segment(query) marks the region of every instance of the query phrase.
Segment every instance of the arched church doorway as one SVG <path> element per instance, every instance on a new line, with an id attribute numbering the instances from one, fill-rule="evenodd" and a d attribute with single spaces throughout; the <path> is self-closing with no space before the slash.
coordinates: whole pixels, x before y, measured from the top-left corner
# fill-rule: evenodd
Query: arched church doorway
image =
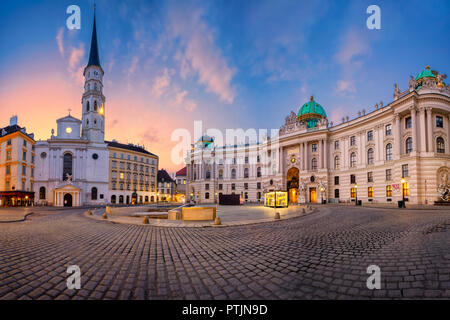
<path id="1" fill-rule="evenodd" d="M 299 183 L 299 169 L 295 167 L 293 167 L 288 170 L 286 178 L 287 178 L 287 187 L 289 199 L 289 203 L 298 203 L 298 199 L 299 191 L 298 193 Z"/>
<path id="2" fill-rule="evenodd" d="M 64 207 L 72 207 L 72 195 L 70 193 L 66 193 L 64 196 Z"/>

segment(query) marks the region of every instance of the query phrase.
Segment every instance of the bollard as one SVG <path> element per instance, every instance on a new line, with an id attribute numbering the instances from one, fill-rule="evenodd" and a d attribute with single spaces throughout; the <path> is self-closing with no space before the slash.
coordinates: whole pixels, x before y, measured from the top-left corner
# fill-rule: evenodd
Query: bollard
<path id="1" fill-rule="evenodd" d="M 87 213 L 88 215 L 92 215 L 92 211 L 90 210 L 88 210 Z"/>
<path id="2" fill-rule="evenodd" d="M 107 219 L 107 216 L 105 212 L 102 216 L 102 219 Z"/>
<path id="3" fill-rule="evenodd" d="M 274 218 L 275 219 L 280 219 L 280 213 L 278 212 L 276 212 Z"/>
<path id="4" fill-rule="evenodd" d="M 149 220 L 148 216 L 145 216 L 143 220 L 143 224 L 149 224 Z"/>
<path id="5" fill-rule="evenodd" d="M 221 219 L 218 217 L 216 217 L 214 223 L 214 225 L 221 225 Z"/>

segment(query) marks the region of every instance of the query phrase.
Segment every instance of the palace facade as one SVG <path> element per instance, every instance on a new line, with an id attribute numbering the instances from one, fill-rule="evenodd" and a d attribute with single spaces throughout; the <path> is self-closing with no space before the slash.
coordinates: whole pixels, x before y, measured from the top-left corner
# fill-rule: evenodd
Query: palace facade
<path id="1" fill-rule="evenodd" d="M 203 203 L 215 202 L 217 194 L 240 194 L 246 202 L 263 202 L 266 191 L 287 190 L 290 203 L 348 202 L 357 201 L 379 203 L 394 202 L 404 199 L 410 203 L 419 204 L 432 204 L 436 201 L 449 201 L 450 174 L 450 87 L 443 82 L 446 76 L 427 68 L 409 80 L 408 89 L 402 92 L 395 84 L 394 99 L 389 105 L 377 104 L 371 112 L 360 112 L 355 119 L 342 118 L 342 123 L 334 124 L 328 121 L 325 109 L 312 98 L 298 109 L 297 113 L 292 112 L 286 119 L 277 136 L 261 142 L 229 146 L 215 146 L 213 137 L 203 135 L 186 156 L 188 199 Z"/>

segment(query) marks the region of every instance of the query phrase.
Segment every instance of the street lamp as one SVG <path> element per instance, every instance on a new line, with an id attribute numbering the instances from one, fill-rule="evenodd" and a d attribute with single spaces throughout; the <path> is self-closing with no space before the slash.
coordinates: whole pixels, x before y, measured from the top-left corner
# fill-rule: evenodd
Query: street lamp
<path id="1" fill-rule="evenodd" d="M 322 205 L 323 203 L 324 198 L 323 200 L 323 194 L 325 190 L 326 189 L 322 186 L 320 187 L 321 195 L 321 201 Z"/>
<path id="2" fill-rule="evenodd" d="M 404 188 L 406 180 L 403 178 L 401 179 L 402 191 L 402 207 L 405 207 L 405 192 Z"/>
<path id="3" fill-rule="evenodd" d="M 356 182 L 354 186 L 355 188 L 355 205 L 357 206 L 358 205 L 357 190 L 357 186 Z"/>

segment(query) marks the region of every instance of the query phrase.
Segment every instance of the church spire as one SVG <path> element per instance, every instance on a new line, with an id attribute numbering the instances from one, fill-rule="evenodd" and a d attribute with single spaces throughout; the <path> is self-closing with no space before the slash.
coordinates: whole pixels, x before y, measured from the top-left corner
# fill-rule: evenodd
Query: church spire
<path id="1" fill-rule="evenodd" d="M 100 62 L 100 60 L 98 50 L 97 36 L 96 29 L 96 23 L 95 12 L 96 8 L 94 4 L 94 19 L 92 35 L 90 51 L 88 64 L 87 67 L 91 66 L 92 65 L 101 67 Z"/>

